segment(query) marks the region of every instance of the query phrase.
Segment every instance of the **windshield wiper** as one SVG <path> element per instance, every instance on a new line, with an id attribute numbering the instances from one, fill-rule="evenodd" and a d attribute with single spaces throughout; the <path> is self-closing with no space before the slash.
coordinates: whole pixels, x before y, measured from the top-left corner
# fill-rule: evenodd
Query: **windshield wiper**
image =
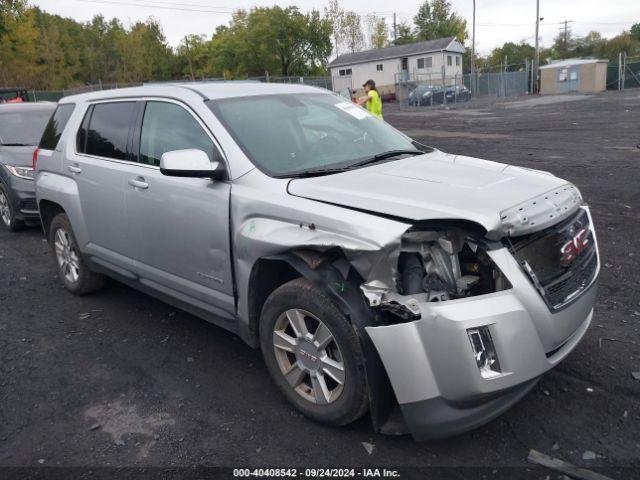
<path id="1" fill-rule="evenodd" d="M 325 175 L 337 173 L 345 172 L 354 168 L 366 165 L 397 156 L 404 155 L 421 155 L 425 153 L 419 150 L 405 149 L 401 150 L 392 150 L 380 153 L 350 165 L 342 167 L 334 168 L 312 169 L 279 176 L 276 178 L 300 178 Z"/>
<path id="2" fill-rule="evenodd" d="M 12 147 L 19 146 L 36 146 L 36 144 L 18 143 L 2 143 L 1 146 L 8 146 Z"/>
<path id="3" fill-rule="evenodd" d="M 309 177 L 326 175 L 335 173 L 339 173 L 347 171 L 350 167 L 342 167 L 338 168 L 313 169 L 287 174 L 276 176 L 276 178 L 302 178 Z"/>
<path id="4" fill-rule="evenodd" d="M 359 167 L 387 159 L 402 155 L 421 155 L 426 153 L 419 150 L 403 149 L 401 150 L 391 150 L 377 154 L 369 158 L 363 160 L 350 165 L 349 168 Z"/>

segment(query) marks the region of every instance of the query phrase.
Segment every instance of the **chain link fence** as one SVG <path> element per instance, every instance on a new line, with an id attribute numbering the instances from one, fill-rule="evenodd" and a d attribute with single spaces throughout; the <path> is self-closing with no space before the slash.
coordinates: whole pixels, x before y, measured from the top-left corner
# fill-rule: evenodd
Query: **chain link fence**
<path id="1" fill-rule="evenodd" d="M 629 88 L 636 88 L 640 87 L 640 57 L 625 57 L 622 58 L 622 63 L 609 64 L 607 70 L 607 90 L 623 90 Z"/>
<path id="2" fill-rule="evenodd" d="M 527 94 L 529 90 L 529 72 L 525 70 L 513 72 L 477 73 L 472 77 L 470 74 L 464 75 L 444 76 L 440 74 L 422 74 L 403 72 L 396 74 L 395 85 L 396 99 L 401 107 L 420 107 L 451 103 L 467 102 L 474 96 L 480 97 L 484 96 L 505 97 L 523 95 Z"/>

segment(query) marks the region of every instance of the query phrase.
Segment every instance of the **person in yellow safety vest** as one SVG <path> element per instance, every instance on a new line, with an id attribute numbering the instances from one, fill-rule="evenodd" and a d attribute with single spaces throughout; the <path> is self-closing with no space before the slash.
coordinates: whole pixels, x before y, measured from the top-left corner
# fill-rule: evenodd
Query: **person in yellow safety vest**
<path id="1" fill-rule="evenodd" d="M 374 80 L 371 79 L 366 81 L 363 87 L 365 91 L 366 95 L 358 99 L 357 99 L 356 103 L 361 106 L 364 105 L 367 110 L 374 115 L 383 120 L 382 111 L 382 102 L 379 94 L 376 88 Z"/>

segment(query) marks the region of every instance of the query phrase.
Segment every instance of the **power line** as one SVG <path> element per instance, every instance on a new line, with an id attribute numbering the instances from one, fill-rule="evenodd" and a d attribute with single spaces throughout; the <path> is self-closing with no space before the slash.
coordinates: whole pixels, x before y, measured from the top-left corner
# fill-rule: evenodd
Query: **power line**
<path id="1" fill-rule="evenodd" d="M 110 5 L 118 5 L 135 7 L 152 8 L 200 13 L 207 13 L 230 14 L 243 9 L 247 10 L 255 7 L 240 7 L 208 6 L 210 5 L 183 3 L 181 2 L 164 2 L 160 0 L 141 0 L 129 1 L 107 0 L 74 0 L 83 3 L 94 3 Z M 374 16 L 378 18 L 382 18 L 393 17 L 394 12 L 360 12 L 352 11 L 357 15 L 361 17 Z M 304 12 L 309 12 L 314 10 L 304 10 L 300 10 Z"/>

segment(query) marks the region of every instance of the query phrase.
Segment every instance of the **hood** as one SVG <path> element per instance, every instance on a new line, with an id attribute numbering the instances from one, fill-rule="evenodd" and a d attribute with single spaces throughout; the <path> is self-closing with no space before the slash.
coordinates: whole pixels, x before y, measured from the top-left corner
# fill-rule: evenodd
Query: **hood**
<path id="1" fill-rule="evenodd" d="M 0 145 L 0 163 L 8 165 L 24 167 L 28 167 L 32 166 L 33 157 L 33 153 L 37 146 L 4 146 Z"/>
<path id="2" fill-rule="evenodd" d="M 505 235 L 515 236 L 546 228 L 574 212 L 581 204 L 580 194 L 575 187 L 549 173 L 468 157 L 451 155 L 435 151 L 424 155 L 383 163 L 332 175 L 291 180 L 287 189 L 291 195 L 415 221 L 446 219 L 468 220 L 480 224 L 487 230 L 489 238 L 499 238 Z"/>

